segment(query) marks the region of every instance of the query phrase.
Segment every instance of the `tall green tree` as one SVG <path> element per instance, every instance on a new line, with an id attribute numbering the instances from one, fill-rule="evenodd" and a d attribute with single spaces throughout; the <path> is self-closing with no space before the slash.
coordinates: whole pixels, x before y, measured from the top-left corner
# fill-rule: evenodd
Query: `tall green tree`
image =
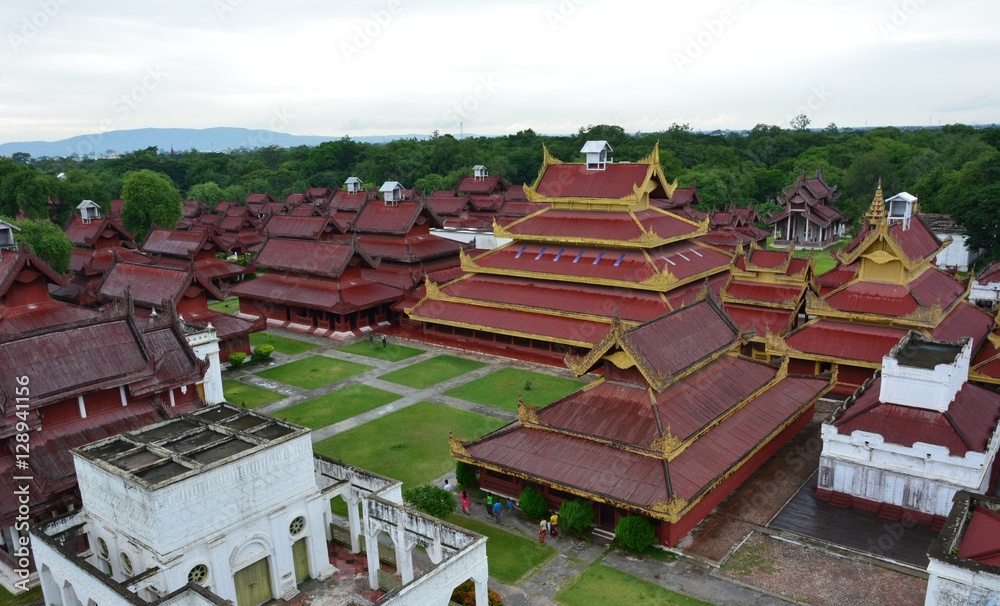
<path id="1" fill-rule="evenodd" d="M 147 169 L 126 175 L 122 190 L 122 196 L 125 201 L 122 210 L 122 221 L 127 230 L 135 231 L 139 240 L 143 239 L 153 223 L 162 228 L 173 229 L 182 215 L 182 206 L 179 192 L 167 176 Z"/>
<path id="2" fill-rule="evenodd" d="M 15 241 L 27 243 L 33 253 L 47 263 L 57 272 L 64 274 L 68 272 L 73 246 L 63 230 L 48 220 L 27 220 L 15 221 L 8 219 L 3 219 L 9 223 L 20 229 L 20 231 L 15 231 Z"/>

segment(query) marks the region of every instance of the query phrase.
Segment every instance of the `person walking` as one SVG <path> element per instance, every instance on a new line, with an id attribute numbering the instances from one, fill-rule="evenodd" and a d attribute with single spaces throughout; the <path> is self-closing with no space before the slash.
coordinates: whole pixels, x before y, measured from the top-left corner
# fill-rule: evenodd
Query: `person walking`
<path id="1" fill-rule="evenodd" d="M 497 523 L 502 525 L 501 519 L 501 515 L 503 508 L 501 501 L 498 499 L 494 502 L 493 509 L 493 513 Z"/>
<path id="2" fill-rule="evenodd" d="M 485 501 L 485 504 L 487 516 L 492 516 L 493 500 L 493 494 L 488 494 Z"/>
<path id="3" fill-rule="evenodd" d="M 369 332 L 368 342 L 369 342 L 370 347 L 374 348 L 374 334 L 373 332 Z"/>
<path id="4" fill-rule="evenodd" d="M 452 487 L 450 484 L 448 479 L 446 479 L 442 488 L 446 491 L 450 492 L 452 491 Z"/>
<path id="5" fill-rule="evenodd" d="M 548 530 L 550 535 L 554 537 L 558 536 L 558 513 L 553 512 L 549 520 Z"/>
<path id="6" fill-rule="evenodd" d="M 385 349 L 387 344 L 387 340 L 385 334 L 382 334 L 381 336 L 381 340 L 382 348 Z"/>
<path id="7" fill-rule="evenodd" d="M 547 523 L 545 519 L 542 519 L 539 524 L 538 539 L 538 543 L 546 543 L 547 527 Z"/>
<path id="8" fill-rule="evenodd" d="M 463 490 L 461 493 L 461 506 L 464 514 L 468 515 L 470 512 L 470 502 L 469 497 L 467 491 Z"/>

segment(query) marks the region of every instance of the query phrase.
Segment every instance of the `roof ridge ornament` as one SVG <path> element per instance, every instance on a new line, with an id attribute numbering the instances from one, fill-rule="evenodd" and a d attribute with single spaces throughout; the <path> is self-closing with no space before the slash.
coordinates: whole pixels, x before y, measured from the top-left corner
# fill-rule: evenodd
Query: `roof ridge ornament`
<path id="1" fill-rule="evenodd" d="M 873 200 L 865 217 L 868 224 L 874 227 L 884 223 L 886 220 L 887 214 L 882 189 L 881 176 L 878 181 L 877 188 Z"/>

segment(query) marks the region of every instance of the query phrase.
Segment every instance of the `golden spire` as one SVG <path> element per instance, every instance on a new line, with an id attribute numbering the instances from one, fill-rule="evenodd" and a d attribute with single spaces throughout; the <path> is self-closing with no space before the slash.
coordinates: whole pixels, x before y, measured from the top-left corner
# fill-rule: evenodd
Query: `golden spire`
<path id="1" fill-rule="evenodd" d="M 881 185 L 881 178 L 879 178 L 877 189 L 870 207 L 866 215 L 867 223 L 872 226 L 876 226 L 884 222 L 887 216 Z"/>

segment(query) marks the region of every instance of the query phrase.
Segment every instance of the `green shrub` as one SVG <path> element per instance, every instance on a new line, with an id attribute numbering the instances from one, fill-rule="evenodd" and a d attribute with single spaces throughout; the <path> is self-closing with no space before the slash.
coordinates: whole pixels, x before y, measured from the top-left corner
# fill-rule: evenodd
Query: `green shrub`
<path id="1" fill-rule="evenodd" d="M 228 361 L 231 369 L 238 369 L 242 368 L 248 356 L 245 352 L 232 352 L 228 357 Z"/>
<path id="2" fill-rule="evenodd" d="M 474 582 L 470 579 L 458 586 L 452 593 L 451 601 L 462 606 L 476 606 L 475 586 Z M 497 592 L 493 590 L 488 590 L 488 606 L 503 606 L 502 596 Z"/>
<path id="3" fill-rule="evenodd" d="M 455 511 L 457 507 L 456 499 L 452 493 L 439 487 L 428 485 L 421 485 L 403 492 L 403 499 L 408 505 L 420 511 L 441 519 L 445 519 Z"/>
<path id="4" fill-rule="evenodd" d="M 478 487 L 478 469 L 476 466 L 460 461 L 456 461 L 456 482 L 461 486 L 469 488 Z"/>
<path id="5" fill-rule="evenodd" d="M 646 517 L 638 515 L 632 515 L 620 519 L 615 532 L 615 540 L 626 549 L 633 552 L 644 553 L 656 540 L 655 530 L 650 522 Z"/>
<path id="6" fill-rule="evenodd" d="M 267 344 L 262 344 L 254 347 L 252 356 L 255 361 L 265 361 L 270 359 L 275 349 L 273 345 Z"/>
<path id="7" fill-rule="evenodd" d="M 544 499 L 539 492 L 532 487 L 528 486 L 522 490 L 519 501 L 519 507 L 527 518 L 536 519 L 548 518 L 548 507 Z"/>
<path id="8" fill-rule="evenodd" d="M 573 500 L 567 500 L 562 502 L 559 512 L 559 524 L 560 528 L 565 528 L 578 533 L 582 533 L 586 532 L 593 522 L 595 514 L 592 505 L 586 500 L 578 498 Z"/>

